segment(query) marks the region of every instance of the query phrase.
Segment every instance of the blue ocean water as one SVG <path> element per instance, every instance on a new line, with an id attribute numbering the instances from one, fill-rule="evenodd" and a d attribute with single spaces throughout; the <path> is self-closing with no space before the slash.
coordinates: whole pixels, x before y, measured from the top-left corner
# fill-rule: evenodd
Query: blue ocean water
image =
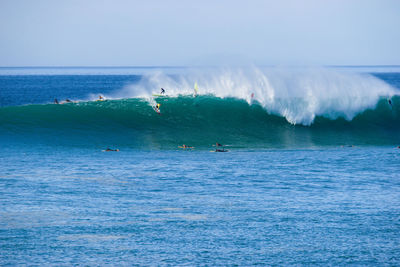
<path id="1" fill-rule="evenodd" d="M 191 71 L 164 74 L 172 70 L 100 69 L 67 69 L 8 69 L 0 71 L 0 259 L 1 265 L 292 265 L 400 265 L 400 149 L 399 106 L 400 71 L 358 74 L 359 69 L 348 72 L 319 70 L 311 73 L 262 70 L 262 74 L 229 72 L 198 73 Z M 228 145 L 229 153 L 212 153 L 216 141 Z M 169 97 L 150 96 L 159 92 L 159 84 L 164 85 Z M 77 102 L 60 105 L 52 104 L 54 98 L 61 100 L 68 98 Z M 161 104 L 161 115 L 156 114 L 151 106 L 156 102 Z M 198 96 L 192 96 L 193 81 L 199 84 Z M 182 150 L 177 147 L 183 144 L 193 145 L 194 149 Z M 107 101 L 95 101 L 100 93 L 106 97 Z M 117 152 L 102 152 L 108 147 L 121 150 Z"/>

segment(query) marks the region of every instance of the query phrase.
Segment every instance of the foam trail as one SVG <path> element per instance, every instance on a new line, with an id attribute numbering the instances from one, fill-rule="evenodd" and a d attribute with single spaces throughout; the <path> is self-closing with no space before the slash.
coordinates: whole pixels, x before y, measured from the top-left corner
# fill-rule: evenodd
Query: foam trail
<path id="1" fill-rule="evenodd" d="M 115 95 L 107 97 L 112 98 L 150 97 L 152 93 L 158 93 L 161 87 L 165 88 L 168 96 L 188 95 L 193 94 L 194 83 L 198 84 L 198 93 L 204 95 L 213 95 L 221 98 L 232 97 L 246 100 L 249 104 L 257 102 L 269 113 L 282 116 L 290 123 L 308 125 L 312 124 L 316 116 L 321 116 L 332 119 L 343 117 L 348 120 L 353 119 L 356 115 L 365 110 L 374 108 L 381 97 L 391 97 L 397 93 L 396 89 L 372 75 L 337 71 L 333 69 L 314 68 L 304 69 L 296 69 L 274 68 L 262 69 L 254 67 L 247 68 L 195 69 L 185 74 L 169 75 L 159 71 L 151 74 L 144 75 L 139 83 L 125 88 Z"/>

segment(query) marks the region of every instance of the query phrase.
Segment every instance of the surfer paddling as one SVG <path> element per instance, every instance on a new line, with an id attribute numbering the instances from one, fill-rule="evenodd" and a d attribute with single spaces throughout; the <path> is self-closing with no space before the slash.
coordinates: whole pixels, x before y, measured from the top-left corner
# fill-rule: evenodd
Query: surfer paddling
<path id="1" fill-rule="evenodd" d="M 183 144 L 182 146 L 178 146 L 178 148 L 187 149 L 191 149 L 195 147 L 191 146 L 190 146 Z"/>
<path id="2" fill-rule="evenodd" d="M 215 152 L 227 152 L 229 151 L 225 149 L 223 145 L 217 142 L 216 143 L 216 148 Z"/>
<path id="3" fill-rule="evenodd" d="M 107 148 L 108 149 L 102 151 L 106 152 L 119 152 L 119 149 L 115 149 Z"/>
<path id="4" fill-rule="evenodd" d="M 72 101 L 69 99 L 65 99 L 65 101 L 63 101 L 59 104 L 73 103 L 75 102 L 73 101 Z M 57 102 L 58 104 L 58 101 Z"/>

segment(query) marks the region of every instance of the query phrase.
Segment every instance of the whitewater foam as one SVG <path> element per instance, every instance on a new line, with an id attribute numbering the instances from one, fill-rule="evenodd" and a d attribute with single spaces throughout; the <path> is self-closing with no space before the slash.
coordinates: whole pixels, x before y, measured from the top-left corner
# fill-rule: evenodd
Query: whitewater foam
<path id="1" fill-rule="evenodd" d="M 312 124 L 316 116 L 320 116 L 332 119 L 340 117 L 350 120 L 363 111 L 375 107 L 381 97 L 389 98 L 399 93 L 398 91 L 383 81 L 369 74 L 345 72 L 333 69 L 315 68 L 296 69 L 284 68 L 272 68 L 262 69 L 254 67 L 248 68 L 224 68 L 194 69 L 183 74 L 172 75 L 159 71 L 144 75 L 138 84 L 127 86 L 115 94 L 106 96 L 110 99 L 140 97 L 151 99 L 152 94 L 158 93 L 161 87 L 166 89 L 168 96 L 190 95 L 194 93 L 194 83 L 198 84 L 198 94 L 205 95 L 213 95 L 221 98 L 232 97 L 245 100 L 250 104 L 259 103 L 268 113 L 285 117 L 290 124 L 299 124 L 308 125 Z"/>

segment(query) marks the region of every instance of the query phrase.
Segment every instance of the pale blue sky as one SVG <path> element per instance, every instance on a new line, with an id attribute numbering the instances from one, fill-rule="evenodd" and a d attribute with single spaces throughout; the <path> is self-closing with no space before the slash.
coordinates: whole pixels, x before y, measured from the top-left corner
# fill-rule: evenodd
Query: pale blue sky
<path id="1" fill-rule="evenodd" d="M 263 1 L 255 0 L 241 1 L 213 0 L 195 1 L 173 0 L 157 1 L 97 0 L 0 0 L 0 66 L 152 66 L 208 64 L 245 62 L 263 65 L 400 65 L 400 0 L 297 0 Z"/>

